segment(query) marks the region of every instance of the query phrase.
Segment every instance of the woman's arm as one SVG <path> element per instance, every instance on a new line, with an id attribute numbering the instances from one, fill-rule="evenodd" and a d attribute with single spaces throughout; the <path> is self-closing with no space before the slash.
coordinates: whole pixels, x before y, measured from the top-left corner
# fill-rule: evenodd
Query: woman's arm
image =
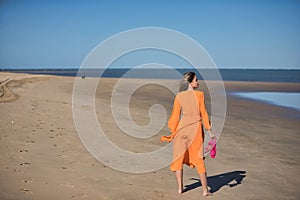
<path id="1" fill-rule="evenodd" d="M 199 104 L 200 108 L 200 112 L 202 119 L 203 124 L 205 128 L 205 130 L 206 128 L 208 132 L 210 136 L 211 137 L 215 137 L 215 136 L 211 131 L 211 126 L 208 114 L 206 109 L 204 97 L 204 93 L 202 91 L 200 94 L 200 100 Z"/>
<path id="2" fill-rule="evenodd" d="M 174 133 L 176 131 L 179 121 L 181 109 L 181 106 L 179 101 L 177 97 L 176 96 L 174 102 L 173 106 L 172 113 L 170 117 L 168 122 L 168 126 L 170 130 L 170 132 Z"/>
<path id="3" fill-rule="evenodd" d="M 176 132 L 179 121 L 181 109 L 181 106 L 177 97 L 175 97 L 172 113 L 170 117 L 168 122 L 168 126 L 170 130 L 171 134 L 167 136 L 163 135 L 160 140 L 162 143 L 162 141 L 166 141 L 171 142 L 174 138 L 176 136 L 177 132 Z"/>

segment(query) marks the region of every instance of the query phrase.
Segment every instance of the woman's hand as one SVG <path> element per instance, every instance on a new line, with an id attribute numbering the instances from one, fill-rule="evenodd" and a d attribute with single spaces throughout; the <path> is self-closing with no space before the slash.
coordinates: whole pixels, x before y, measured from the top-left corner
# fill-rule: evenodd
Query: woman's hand
<path id="1" fill-rule="evenodd" d="M 216 138 L 215 134 L 212 133 L 211 130 L 207 130 L 207 131 L 209 134 L 211 138 L 211 139 L 215 139 Z"/>

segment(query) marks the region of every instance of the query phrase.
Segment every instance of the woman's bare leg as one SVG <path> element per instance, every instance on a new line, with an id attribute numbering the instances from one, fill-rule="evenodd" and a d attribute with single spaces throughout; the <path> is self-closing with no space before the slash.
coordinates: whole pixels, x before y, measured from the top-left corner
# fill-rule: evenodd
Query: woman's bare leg
<path id="1" fill-rule="evenodd" d="M 207 184 L 207 178 L 206 173 L 202 173 L 204 174 L 199 174 L 200 180 L 202 185 L 203 191 L 203 196 L 210 196 L 213 194 L 209 192 Z"/>
<path id="2" fill-rule="evenodd" d="M 178 183 L 178 193 L 182 193 L 183 191 L 183 170 L 179 170 L 175 171 L 177 183 Z"/>

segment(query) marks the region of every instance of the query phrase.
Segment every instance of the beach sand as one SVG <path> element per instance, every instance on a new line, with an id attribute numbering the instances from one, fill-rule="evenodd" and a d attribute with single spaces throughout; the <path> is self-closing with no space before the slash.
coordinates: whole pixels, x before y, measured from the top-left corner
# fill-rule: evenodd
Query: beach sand
<path id="1" fill-rule="evenodd" d="M 72 109 L 72 94 L 74 81 L 74 77 L 66 77 L 20 74 L 0 73 L 0 132 L 1 136 L 0 151 L 0 199 L 129 199 L 183 199 L 190 200 L 207 198 L 202 196 L 202 190 L 196 170 L 184 167 L 184 181 L 187 191 L 182 194 L 177 194 L 175 177 L 168 167 L 152 172 L 139 174 L 126 173 L 112 169 L 98 161 L 87 151 L 79 138 L 73 118 Z M 298 186 L 300 182 L 299 176 L 300 146 L 300 112 L 295 110 L 231 96 L 227 96 L 227 114 L 224 128 L 217 146 L 217 155 L 216 159 L 206 158 L 206 164 L 208 175 L 208 182 L 214 196 L 208 198 L 225 200 L 240 199 L 300 199 L 300 193 Z M 107 136 L 113 143 L 126 150 L 134 152 L 142 152 L 153 151 L 167 144 L 159 142 L 159 137 L 168 133 L 166 125 L 160 133 L 150 138 L 144 139 L 133 138 L 123 133 L 114 122 L 110 109 L 111 94 L 117 79 L 101 79 L 96 94 L 96 114 Z M 174 95 L 165 88 L 152 84 L 137 89 L 130 101 L 130 110 L 133 121 L 142 126 L 149 123 L 148 109 L 155 103 L 163 105 L 170 116 Z M 242 91 L 255 91 L 300 92 L 300 84 L 291 83 L 225 82 L 227 92 Z M 208 110 L 210 111 L 209 96 L 203 82 L 201 84 L 206 94 Z M 127 79 L 129 84 L 136 80 Z M 164 80 L 174 82 L 174 88 L 177 83 L 173 80 Z"/>

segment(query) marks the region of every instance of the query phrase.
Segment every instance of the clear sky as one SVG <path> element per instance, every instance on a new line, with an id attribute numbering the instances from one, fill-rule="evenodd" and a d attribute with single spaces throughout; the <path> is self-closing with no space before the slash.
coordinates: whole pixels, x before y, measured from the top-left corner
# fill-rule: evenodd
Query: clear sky
<path id="1" fill-rule="evenodd" d="M 218 66 L 224 68 L 300 68 L 300 1 L 294 0 L 213 0 L 199 1 L 151 0 L 147 1 L 139 0 L 124 1 L 118 0 L 107 1 L 47 0 L 0 0 L 0 68 L 41 67 L 51 68 L 56 67 L 79 67 L 83 60 L 92 49 L 102 41 L 115 34 L 130 29 L 142 27 L 160 27 L 172 29 L 183 33 L 193 38 L 205 48 Z"/>

